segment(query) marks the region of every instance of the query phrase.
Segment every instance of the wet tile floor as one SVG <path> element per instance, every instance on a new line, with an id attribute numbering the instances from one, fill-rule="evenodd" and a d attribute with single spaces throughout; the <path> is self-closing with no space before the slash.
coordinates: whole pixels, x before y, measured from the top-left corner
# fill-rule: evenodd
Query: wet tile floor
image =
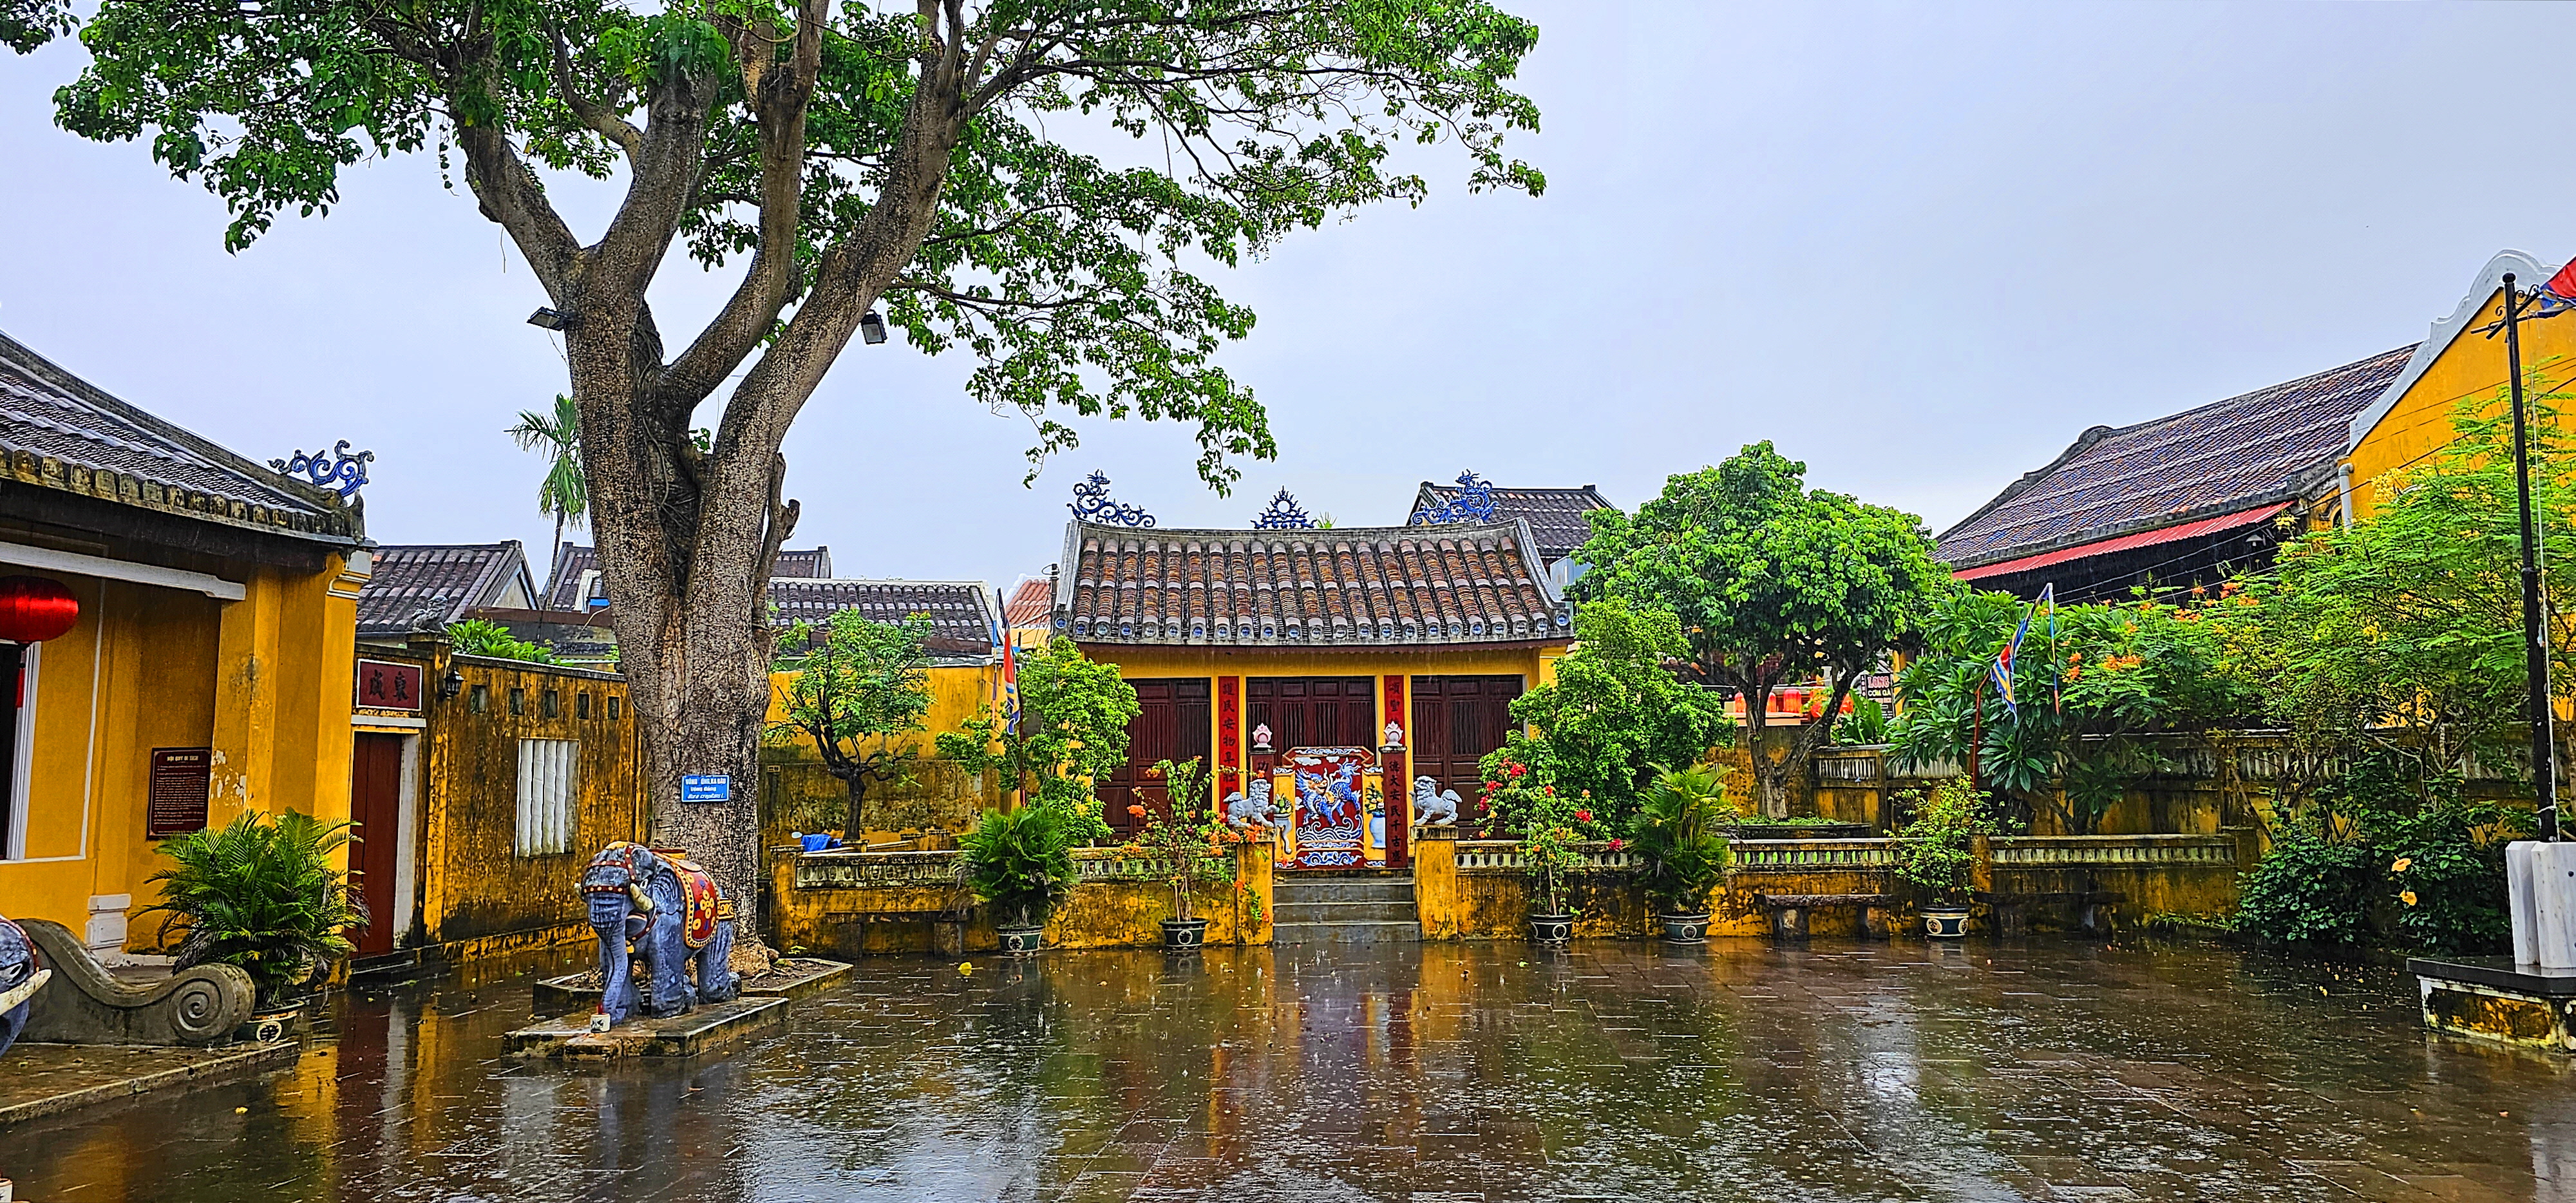
<path id="1" fill-rule="evenodd" d="M 584 1069 L 503 1060 L 499 1035 L 528 1018 L 525 981 L 353 995 L 339 1001 L 332 1038 L 269 1078 L 0 1129 L 0 1172 L 37 1203 L 98 1200 L 1153 1200 L 1834 1200 L 2407 1199 L 2576 1201 L 2576 1077 L 2553 1061 L 2430 1038 L 2415 1023 L 2411 981 L 2390 970 L 2317 965 L 2210 947 L 2128 948 L 2045 940 L 2013 945 L 1714 945 L 1697 953 L 1603 942 L 1552 955 L 1509 944 L 1212 950 L 1187 959 L 1140 951 L 1050 952 L 1031 963 L 869 959 L 848 986 L 798 1003 L 788 1028 L 690 1064 Z"/>

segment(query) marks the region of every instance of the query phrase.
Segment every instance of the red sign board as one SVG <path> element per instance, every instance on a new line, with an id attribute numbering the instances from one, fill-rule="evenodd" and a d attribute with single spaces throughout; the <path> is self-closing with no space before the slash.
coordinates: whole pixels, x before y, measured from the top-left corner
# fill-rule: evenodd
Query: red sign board
<path id="1" fill-rule="evenodd" d="M 419 713 L 423 707 L 422 693 L 423 668 L 416 664 L 359 658 L 356 663 L 354 707 L 365 710 Z"/>
<path id="2" fill-rule="evenodd" d="M 205 748 L 164 748 L 151 751 L 146 823 L 146 838 L 158 839 L 200 830 L 206 826 L 210 793 L 211 749 Z"/>

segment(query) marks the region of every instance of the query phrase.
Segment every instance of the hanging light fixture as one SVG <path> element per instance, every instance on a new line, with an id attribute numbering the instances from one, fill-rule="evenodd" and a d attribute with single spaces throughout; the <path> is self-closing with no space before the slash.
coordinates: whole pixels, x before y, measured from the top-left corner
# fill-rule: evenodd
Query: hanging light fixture
<path id="1" fill-rule="evenodd" d="M 80 614 L 78 601 L 67 588 L 52 579 L 25 575 L 12 575 L 0 578 L 0 639 L 22 643 L 39 643 L 60 637 L 71 629 Z"/>
<path id="2" fill-rule="evenodd" d="M 868 345 L 877 345 L 886 342 L 888 337 L 887 327 L 882 317 L 875 309 L 871 308 L 864 313 L 860 321 L 860 329 L 864 343 Z"/>

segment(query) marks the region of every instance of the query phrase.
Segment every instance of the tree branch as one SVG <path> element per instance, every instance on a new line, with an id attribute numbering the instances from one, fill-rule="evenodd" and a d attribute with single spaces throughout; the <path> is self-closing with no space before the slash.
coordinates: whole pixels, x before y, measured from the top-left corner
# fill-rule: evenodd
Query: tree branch
<path id="1" fill-rule="evenodd" d="M 486 218 L 504 227 L 554 301 L 560 306 L 570 301 L 570 285 L 581 254 L 580 242 L 554 209 L 533 174 L 502 132 L 493 126 L 458 124 L 457 140 L 467 159 L 467 182 Z"/>

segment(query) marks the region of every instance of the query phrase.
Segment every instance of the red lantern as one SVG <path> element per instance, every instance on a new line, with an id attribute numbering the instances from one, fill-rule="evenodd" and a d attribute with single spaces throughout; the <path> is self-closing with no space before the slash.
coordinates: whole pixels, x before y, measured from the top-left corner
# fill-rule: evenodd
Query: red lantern
<path id="1" fill-rule="evenodd" d="M 0 577 L 0 639 L 22 643 L 36 643 L 58 638 L 72 628 L 79 616 L 79 603 L 68 589 L 52 579 L 23 575 Z"/>

